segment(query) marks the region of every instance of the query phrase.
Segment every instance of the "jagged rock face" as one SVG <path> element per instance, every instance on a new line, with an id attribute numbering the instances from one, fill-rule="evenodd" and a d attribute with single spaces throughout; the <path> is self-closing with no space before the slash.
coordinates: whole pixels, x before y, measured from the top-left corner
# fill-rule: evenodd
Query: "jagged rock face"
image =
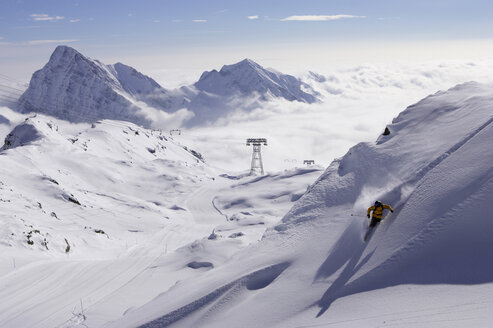
<path id="1" fill-rule="evenodd" d="M 204 72 L 199 80 L 194 86 L 199 90 L 214 94 L 226 96 L 237 94 L 248 96 L 256 94 L 261 96 L 262 100 L 266 100 L 270 97 L 281 97 L 291 101 L 298 101 L 310 103 L 317 101 L 316 94 L 309 86 L 293 76 L 266 69 L 249 59 L 246 59 L 238 63 L 231 65 L 225 65 L 219 72 L 215 70 Z M 304 88 L 312 92 L 308 93 L 302 90 Z"/>
<path id="2" fill-rule="evenodd" d="M 149 126 L 149 121 L 142 116 L 138 115 L 138 108 L 125 96 L 125 90 L 118 79 L 111 73 L 111 69 L 98 61 L 86 57 L 70 47 L 58 46 L 47 64 L 33 75 L 29 87 L 19 100 L 20 112 L 36 112 L 45 113 L 63 119 L 75 122 L 93 122 L 103 118 L 127 120 Z"/>

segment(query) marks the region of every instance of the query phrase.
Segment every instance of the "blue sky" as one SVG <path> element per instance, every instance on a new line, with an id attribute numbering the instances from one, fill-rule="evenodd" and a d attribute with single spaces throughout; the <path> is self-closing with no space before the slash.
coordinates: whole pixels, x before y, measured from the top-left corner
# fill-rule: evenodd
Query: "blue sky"
<path id="1" fill-rule="evenodd" d="M 221 61 L 228 63 L 247 56 L 274 62 L 276 58 L 280 58 L 293 47 L 298 57 L 303 57 L 301 52 L 330 52 L 333 57 L 337 51 L 341 59 L 349 49 L 357 49 L 359 44 L 397 45 L 421 43 L 431 45 L 435 42 L 456 42 L 447 52 L 455 52 L 453 47 L 458 47 L 461 42 L 475 40 L 476 52 L 493 39 L 493 2 L 485 0 L 421 0 L 333 1 L 311 0 L 217 1 L 195 0 L 168 1 L 164 0 L 122 0 L 118 1 L 100 0 L 2 0 L 0 6 L 0 68 L 14 74 L 13 69 L 23 60 L 24 66 L 19 67 L 19 71 L 28 71 L 44 63 L 57 44 L 67 44 L 94 58 L 105 60 L 126 60 L 138 65 L 140 57 L 143 66 L 148 67 L 150 61 L 162 58 L 164 66 L 173 67 L 172 60 L 178 68 L 193 60 L 196 68 L 217 65 Z M 363 46 L 360 56 L 364 59 L 365 50 Z M 437 51 L 431 48 L 422 52 Z"/>

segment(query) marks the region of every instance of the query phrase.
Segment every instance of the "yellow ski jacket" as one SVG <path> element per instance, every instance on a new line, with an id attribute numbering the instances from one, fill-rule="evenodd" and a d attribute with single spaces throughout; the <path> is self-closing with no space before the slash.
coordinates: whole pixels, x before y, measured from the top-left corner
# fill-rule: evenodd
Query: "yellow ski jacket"
<path id="1" fill-rule="evenodd" d="M 382 219 L 383 210 L 386 209 L 393 211 L 392 207 L 390 205 L 382 204 L 381 206 L 377 207 L 374 205 L 367 209 L 367 215 L 370 215 L 371 211 L 373 211 L 373 216 L 371 217 L 378 219 Z"/>

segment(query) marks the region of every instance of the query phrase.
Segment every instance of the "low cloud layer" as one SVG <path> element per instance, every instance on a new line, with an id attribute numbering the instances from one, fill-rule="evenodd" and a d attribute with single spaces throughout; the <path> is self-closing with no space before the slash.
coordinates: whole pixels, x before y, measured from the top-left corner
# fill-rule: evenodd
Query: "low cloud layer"
<path id="1" fill-rule="evenodd" d="M 323 94 L 323 102 L 316 104 L 307 104 L 282 100 L 272 101 L 250 112 L 239 111 L 217 122 L 211 126 L 184 130 L 179 138 L 203 154 L 208 162 L 213 165 L 234 171 L 249 170 L 252 148 L 245 145 L 246 138 L 268 138 L 268 146 L 262 148 L 265 171 L 276 171 L 295 166 L 302 166 L 305 159 L 314 159 L 316 163 L 326 167 L 332 160 L 345 154 L 349 148 L 359 142 L 376 140 L 393 118 L 410 105 L 435 92 L 453 87 L 457 84 L 473 80 L 481 82 L 493 82 L 493 62 L 445 63 L 414 66 L 360 66 L 316 75 L 308 74 L 302 78 Z"/>
<path id="2" fill-rule="evenodd" d="M 62 44 L 71 43 L 79 41 L 78 39 L 65 39 L 63 40 L 35 40 L 27 41 L 26 44 L 28 45 L 32 45 L 51 44 Z"/>
<path id="3" fill-rule="evenodd" d="M 32 19 L 36 21 L 50 21 L 52 22 L 62 20 L 66 17 L 62 16 L 51 16 L 47 14 L 32 14 L 30 15 L 31 19 Z"/>

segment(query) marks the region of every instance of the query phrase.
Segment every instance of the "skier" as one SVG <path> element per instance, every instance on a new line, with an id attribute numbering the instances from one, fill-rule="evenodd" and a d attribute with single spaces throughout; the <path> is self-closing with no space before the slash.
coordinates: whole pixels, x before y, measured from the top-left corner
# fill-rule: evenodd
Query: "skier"
<path id="1" fill-rule="evenodd" d="M 390 210 L 393 214 L 393 210 L 391 206 L 389 205 L 384 204 L 379 201 L 376 201 L 374 205 L 367 209 L 367 215 L 368 219 L 370 218 L 370 214 L 373 210 L 372 218 L 369 225 L 369 228 L 364 238 L 365 242 L 366 241 L 369 235 L 372 230 L 382 219 L 382 217 L 384 209 Z"/>
<path id="2" fill-rule="evenodd" d="M 370 218 L 370 214 L 372 210 L 373 211 L 372 218 L 369 227 L 374 228 L 382 219 L 383 210 L 386 209 L 390 210 L 393 214 L 393 210 L 391 206 L 389 205 L 384 204 L 379 201 L 376 201 L 374 205 L 367 209 L 367 217 Z"/>

